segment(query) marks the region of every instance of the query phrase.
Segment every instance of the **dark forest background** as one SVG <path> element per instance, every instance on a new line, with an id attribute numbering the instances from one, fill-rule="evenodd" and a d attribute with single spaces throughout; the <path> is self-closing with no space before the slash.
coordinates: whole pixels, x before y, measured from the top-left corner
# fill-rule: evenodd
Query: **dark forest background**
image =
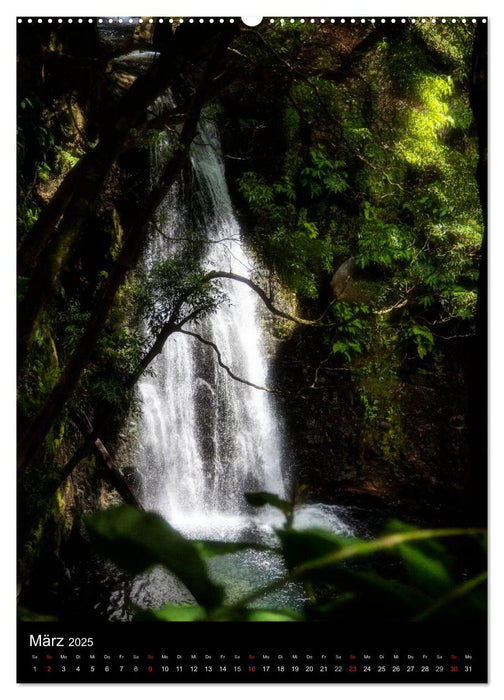
<path id="1" fill-rule="evenodd" d="M 126 426 L 138 409 L 134 384 L 179 321 L 182 305 L 193 319 L 219 310 L 218 280 L 209 278 L 190 257 L 170 259 L 148 279 L 139 267 L 156 209 L 184 168 L 201 119 L 213 121 L 221 135 L 228 182 L 245 239 L 258 261 L 251 282 L 267 302 L 264 320 L 275 362 L 270 384 L 278 392 L 287 420 L 295 485 L 304 499 L 347 504 L 370 511 L 379 524 L 393 515 L 418 526 L 478 528 L 486 525 L 486 242 L 487 200 L 486 27 L 481 22 L 433 23 L 264 23 L 257 29 L 235 24 L 147 22 L 101 30 L 96 23 L 20 25 L 18 36 L 18 526 L 20 601 L 29 607 L 42 609 L 57 592 L 66 560 L 89 546 L 82 522 L 86 514 L 121 501 L 138 506 Z M 155 183 L 147 178 L 151 148 L 166 131 L 173 137 L 173 152 Z M 169 88 L 176 99 L 174 106 L 153 115 L 149 106 Z M 121 57 L 136 49 L 157 53 L 134 69 Z M 149 346 L 140 330 L 146 321 L 157 336 L 157 347 Z M 152 298 L 165 297 L 168 315 L 158 319 Z"/>

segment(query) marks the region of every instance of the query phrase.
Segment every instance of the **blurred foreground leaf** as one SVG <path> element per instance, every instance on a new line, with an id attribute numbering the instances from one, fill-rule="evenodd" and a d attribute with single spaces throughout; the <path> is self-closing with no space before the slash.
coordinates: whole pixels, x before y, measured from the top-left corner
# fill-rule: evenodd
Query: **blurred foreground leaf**
<path id="1" fill-rule="evenodd" d="M 160 608 L 146 609 L 137 609 L 134 614 L 134 621 L 172 621 L 176 622 L 183 621 L 195 621 L 204 619 L 206 616 L 205 608 L 199 606 L 167 604 Z"/>
<path id="2" fill-rule="evenodd" d="M 278 531 L 278 536 L 281 542 L 283 555 L 288 569 L 293 569 L 308 562 L 341 550 L 349 546 L 354 545 L 360 541 L 358 539 L 336 535 L 328 531 L 316 528 L 304 530 L 295 530 L 287 529 Z"/>
<path id="3" fill-rule="evenodd" d="M 201 557 L 206 558 L 231 554 L 248 549 L 253 549 L 257 551 L 271 551 L 271 547 L 257 543 L 245 542 L 231 542 L 208 540 L 192 541 Z"/>
<path id="4" fill-rule="evenodd" d="M 131 506 L 121 505 L 86 517 L 86 527 L 92 541 L 101 553 L 109 557 L 119 566 L 130 573 L 137 574 L 154 565 L 162 565 L 181 580 L 199 603 L 207 608 L 213 608 L 222 601 L 222 589 L 210 580 L 204 563 L 195 545 L 174 529 L 158 514 L 139 511 Z"/>
<path id="5" fill-rule="evenodd" d="M 304 616 L 292 610 L 286 609 L 271 610 L 269 609 L 249 609 L 247 620 L 252 622 L 271 621 L 299 621 L 304 619 Z"/>

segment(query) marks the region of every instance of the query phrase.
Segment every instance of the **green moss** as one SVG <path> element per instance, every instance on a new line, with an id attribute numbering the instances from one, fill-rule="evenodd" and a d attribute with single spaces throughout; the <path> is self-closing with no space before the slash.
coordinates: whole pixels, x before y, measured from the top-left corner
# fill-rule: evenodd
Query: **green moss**
<path id="1" fill-rule="evenodd" d="M 276 318 L 274 321 L 274 333 L 275 337 L 281 340 L 289 340 L 292 336 L 294 330 L 296 326 L 293 322 L 284 319 Z"/>
<path id="2" fill-rule="evenodd" d="M 34 569 L 37 562 L 50 555 L 57 554 L 60 550 L 65 523 L 66 506 L 59 489 L 54 496 L 45 506 L 44 511 L 24 540 L 24 546 L 20 553 L 18 573 L 21 581 L 25 579 Z"/>

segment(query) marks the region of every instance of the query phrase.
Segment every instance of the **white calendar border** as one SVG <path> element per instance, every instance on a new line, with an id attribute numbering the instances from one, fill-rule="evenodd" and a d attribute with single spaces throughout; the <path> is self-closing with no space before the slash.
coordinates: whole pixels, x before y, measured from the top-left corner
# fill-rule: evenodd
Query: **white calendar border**
<path id="1" fill-rule="evenodd" d="M 73 697 L 116 695 L 122 698 L 138 698 L 145 685 L 53 685 L 49 686 L 15 685 L 15 535 L 14 502 L 15 426 L 14 422 L 15 370 L 15 273 L 13 232 L 15 228 L 15 115 L 13 98 L 15 94 L 15 16 L 119 16 L 253 16 L 286 17 L 295 16 L 330 17 L 477 16 L 489 16 L 490 50 L 490 221 L 490 435 L 491 439 L 490 482 L 491 600 L 490 641 L 491 657 L 489 686 L 462 685 L 446 686 L 428 684 L 408 685 L 395 684 L 350 686 L 346 684 L 284 686 L 252 685 L 175 685 L 149 686 L 148 695 L 185 699 L 204 692 L 205 700 L 233 699 L 238 693 L 242 700 L 276 697 L 280 693 L 296 700 L 315 693 L 317 698 L 402 698 L 406 692 L 409 697 L 450 698 L 473 698 L 481 693 L 486 696 L 501 697 L 504 687 L 504 646 L 500 632 L 504 625 L 502 592 L 504 588 L 502 553 L 504 480 L 504 457 L 502 445 L 497 444 L 504 424 L 504 412 L 499 395 L 504 392 L 504 326 L 502 310 L 504 299 L 502 267 L 504 263 L 504 230 L 498 204 L 502 198 L 499 163 L 504 161 L 503 136 L 500 126 L 504 112 L 501 71 L 504 66 L 504 9 L 494 3 L 476 0 L 408 2 L 398 0 L 383 2 L 339 2 L 324 0 L 301 2 L 297 0 L 258 0 L 245 2 L 189 0 L 185 2 L 151 2 L 106 0 L 72 3 L 66 2 L 21 0 L 2 10 L 2 89 L 11 96 L 7 109 L 3 107 L 0 133 L 2 137 L 2 170 L 0 177 L 1 212 L 3 221 L 0 284 L 1 319 L 4 325 L 1 350 L 2 386 L 0 393 L 0 424 L 2 428 L 2 463 L 0 472 L 10 508 L 1 508 L 3 558 L 10 563 L 1 583 L 2 605 L 0 658 L 2 665 L 0 687 L 18 697 L 52 698 L 69 694 Z"/>

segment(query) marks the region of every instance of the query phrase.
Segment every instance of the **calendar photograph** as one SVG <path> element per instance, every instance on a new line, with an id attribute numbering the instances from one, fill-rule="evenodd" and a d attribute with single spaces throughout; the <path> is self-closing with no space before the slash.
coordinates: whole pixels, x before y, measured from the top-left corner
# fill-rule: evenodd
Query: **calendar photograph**
<path id="1" fill-rule="evenodd" d="M 486 683 L 487 665 L 487 19 L 482 17 L 207 17 L 17 17 L 17 565 L 18 683 L 392 683 Z"/>

